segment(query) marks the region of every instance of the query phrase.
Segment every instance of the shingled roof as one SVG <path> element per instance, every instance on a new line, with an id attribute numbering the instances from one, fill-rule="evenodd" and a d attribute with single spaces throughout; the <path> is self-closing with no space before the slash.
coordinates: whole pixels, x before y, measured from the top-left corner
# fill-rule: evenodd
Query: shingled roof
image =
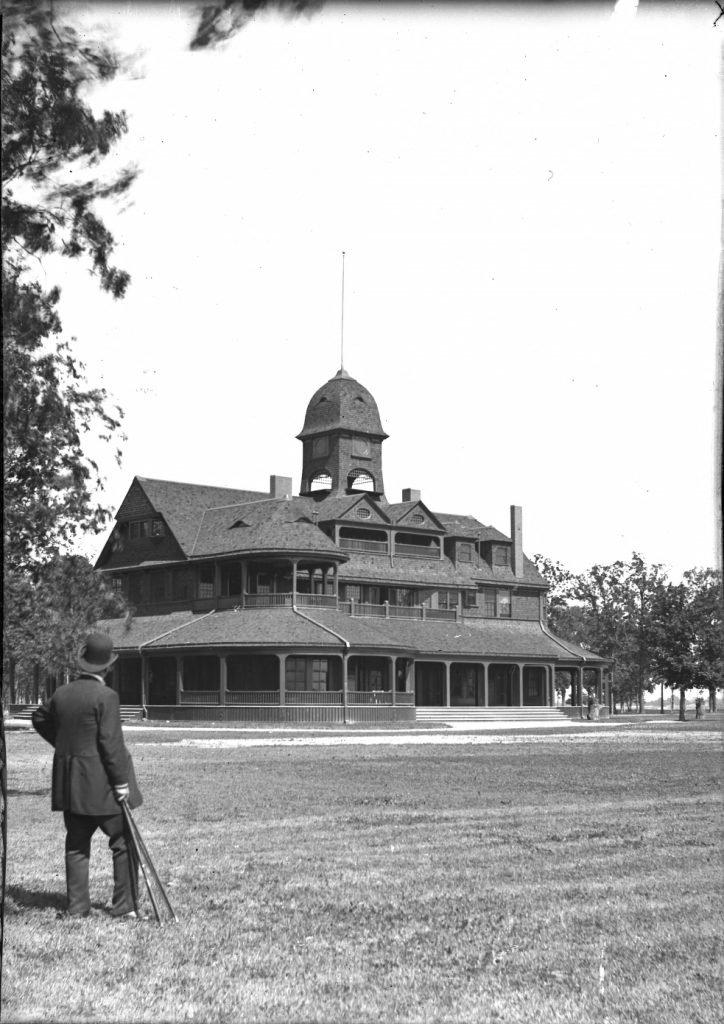
<path id="1" fill-rule="evenodd" d="M 347 557 L 314 523 L 311 517 L 316 508 L 313 499 L 301 497 L 282 499 L 266 497 L 266 500 L 230 505 L 205 510 L 202 514 L 197 534 L 189 554 L 195 558 L 227 553 L 296 552 L 329 557 L 341 561 Z"/>
<path id="2" fill-rule="evenodd" d="M 156 511 L 162 515 L 185 554 L 189 554 L 195 540 L 201 518 L 205 510 L 214 507 L 270 498 L 268 493 L 253 491 L 135 477 L 133 481 L 138 483 Z"/>

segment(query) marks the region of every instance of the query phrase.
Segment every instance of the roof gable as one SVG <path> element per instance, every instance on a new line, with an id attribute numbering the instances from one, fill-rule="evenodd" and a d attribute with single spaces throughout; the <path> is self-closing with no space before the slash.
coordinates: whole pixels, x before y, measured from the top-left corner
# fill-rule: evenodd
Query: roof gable
<path id="1" fill-rule="evenodd" d="M 374 523 L 388 525 L 391 521 L 386 511 L 366 494 L 361 494 L 352 497 L 349 505 L 344 509 L 340 509 L 335 517 L 339 521 L 369 524 Z M 359 511 L 364 509 L 370 510 L 368 515 Z"/>
<path id="2" fill-rule="evenodd" d="M 421 500 L 416 501 L 396 503 L 388 506 L 388 511 L 393 522 L 397 525 L 419 529 L 445 531 L 445 526 L 437 516 L 429 510 Z M 422 517 L 421 521 L 418 517 Z"/>

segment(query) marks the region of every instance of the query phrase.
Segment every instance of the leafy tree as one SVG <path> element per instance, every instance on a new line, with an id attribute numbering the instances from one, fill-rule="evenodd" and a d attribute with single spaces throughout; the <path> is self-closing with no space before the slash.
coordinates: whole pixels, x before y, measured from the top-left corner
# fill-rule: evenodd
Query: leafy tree
<path id="1" fill-rule="evenodd" d="M 126 130 L 125 115 L 106 112 L 96 118 L 83 97 L 88 86 L 112 77 L 119 65 L 106 46 L 82 42 L 73 28 L 56 25 L 51 12 L 30 4 L 10 3 L 5 8 L 2 47 L 2 165 L 3 211 L 1 239 L 3 267 L 2 292 L 3 305 L 4 525 L 6 564 L 10 572 L 27 572 L 50 552 L 68 548 L 79 531 L 100 530 L 109 514 L 92 496 L 101 479 L 97 466 L 83 455 L 82 436 L 92 430 L 109 440 L 119 427 L 120 412 L 109 408 L 106 392 L 89 386 L 68 342 L 62 339 L 57 286 L 46 290 L 31 277 L 31 269 L 50 253 L 87 259 L 102 288 L 119 298 L 125 292 L 130 277 L 112 264 L 113 238 L 98 216 L 97 203 L 127 191 L 135 174 L 128 168 L 106 183 L 93 176 L 100 161 Z"/>
<path id="2" fill-rule="evenodd" d="M 70 343 L 62 337 L 58 288 L 41 286 L 32 273 L 51 254 L 84 259 L 104 290 L 117 298 L 124 294 L 130 277 L 112 263 L 114 240 L 100 218 L 98 205 L 127 191 L 136 173 L 129 167 L 102 181 L 98 175 L 101 162 L 127 128 L 123 113 L 94 114 L 87 102 L 87 90 L 115 75 L 119 63 L 107 46 L 81 38 L 71 27 L 57 23 L 51 8 L 12 2 L 4 4 L 2 51 L 2 167 L 3 213 L 0 241 L 2 252 L 3 362 L 5 600 L 3 662 L 8 673 L 26 664 L 31 650 L 40 648 L 28 633 L 29 623 L 42 632 L 54 632 L 55 654 L 60 656 L 61 640 L 71 643 L 75 619 L 65 623 L 37 612 L 49 598 L 50 586 L 55 610 L 70 602 L 77 580 L 62 558 L 80 533 L 99 532 L 111 514 L 94 495 L 102 481 L 98 466 L 84 454 L 83 439 L 91 431 L 110 443 L 119 430 L 121 412 L 111 407 L 105 390 L 88 385 Z"/>
<path id="3" fill-rule="evenodd" d="M 303 13 L 311 14 L 321 8 L 324 0 L 224 0 L 224 2 L 202 6 L 195 33 L 190 44 L 191 49 L 213 48 L 227 41 L 250 21 L 258 11 L 270 7 L 274 7 L 291 16 Z"/>

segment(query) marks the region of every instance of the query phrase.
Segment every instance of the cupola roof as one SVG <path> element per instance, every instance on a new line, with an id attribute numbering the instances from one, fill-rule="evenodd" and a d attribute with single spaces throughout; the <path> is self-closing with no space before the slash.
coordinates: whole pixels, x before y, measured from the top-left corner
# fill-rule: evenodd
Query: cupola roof
<path id="1" fill-rule="evenodd" d="M 316 391 L 308 405 L 303 428 L 297 438 L 302 439 L 318 434 L 336 430 L 344 430 L 371 435 L 383 439 L 388 436 L 383 430 L 376 401 L 368 390 L 346 372 L 342 366 L 337 374 Z"/>

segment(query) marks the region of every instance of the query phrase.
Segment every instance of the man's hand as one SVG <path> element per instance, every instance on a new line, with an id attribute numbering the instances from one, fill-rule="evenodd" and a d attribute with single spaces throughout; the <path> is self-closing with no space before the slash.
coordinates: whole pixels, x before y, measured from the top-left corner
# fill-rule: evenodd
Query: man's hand
<path id="1" fill-rule="evenodd" d="M 120 804 L 128 801 L 129 797 L 129 784 L 121 784 L 113 787 L 116 801 Z"/>

